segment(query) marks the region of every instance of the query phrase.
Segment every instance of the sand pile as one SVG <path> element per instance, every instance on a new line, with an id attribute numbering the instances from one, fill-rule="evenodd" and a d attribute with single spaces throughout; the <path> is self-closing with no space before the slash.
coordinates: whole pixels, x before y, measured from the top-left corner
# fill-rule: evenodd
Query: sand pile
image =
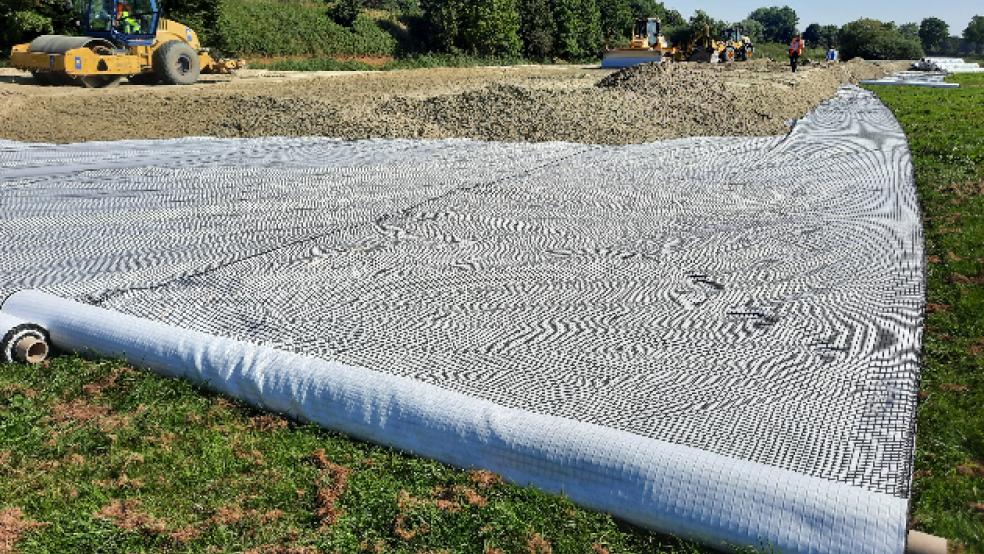
<path id="1" fill-rule="evenodd" d="M 768 135 L 786 132 L 789 120 L 798 118 L 832 95 L 841 84 L 882 75 L 896 67 L 857 61 L 828 68 L 810 66 L 794 75 L 783 65 L 766 59 L 728 66 L 704 64 L 642 65 L 612 73 L 573 66 L 413 70 L 368 74 L 276 77 L 179 87 L 122 86 L 112 90 L 86 90 L 0 82 L 0 116 L 5 120 L 0 139 L 61 142 L 176 137 L 195 135 L 227 137 L 283 136 L 326 136 L 344 138 L 466 138 L 513 141 L 564 141 L 609 144 L 623 144 L 699 135 Z M 31 105 L 29 112 L 17 106 Z"/>
<path id="2" fill-rule="evenodd" d="M 397 117 L 408 119 L 421 137 L 464 136 L 492 140 L 567 141 L 614 144 L 644 142 L 658 139 L 698 135 L 766 135 L 786 132 L 789 120 L 798 118 L 834 93 L 839 86 L 884 73 L 884 69 L 863 62 L 846 64 L 832 68 L 810 67 L 794 75 L 784 65 L 764 61 L 743 66 L 713 66 L 706 64 L 648 64 L 622 70 L 604 77 L 593 86 L 560 92 L 519 85 L 491 84 L 483 89 L 426 98 L 400 97 L 384 104 L 376 111 L 382 119 Z"/>

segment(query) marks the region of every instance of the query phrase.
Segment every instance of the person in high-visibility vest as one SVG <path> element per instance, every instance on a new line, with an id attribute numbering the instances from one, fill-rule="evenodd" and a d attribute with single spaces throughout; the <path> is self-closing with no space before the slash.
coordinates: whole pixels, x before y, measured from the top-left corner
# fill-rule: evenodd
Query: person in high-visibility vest
<path id="1" fill-rule="evenodd" d="M 118 6 L 118 20 L 120 28 L 124 34 L 136 34 L 140 32 L 141 28 L 140 22 L 131 15 L 129 6 L 125 3 L 120 3 Z"/>
<path id="2" fill-rule="evenodd" d="M 804 46 L 803 41 L 800 35 L 796 34 L 792 40 L 789 49 L 790 64 L 793 73 L 796 72 L 799 59 L 802 54 Z"/>
<path id="3" fill-rule="evenodd" d="M 123 11 L 121 19 L 124 34 L 136 34 L 140 32 L 141 25 L 137 19 L 131 16 L 131 14 L 127 11 Z"/>

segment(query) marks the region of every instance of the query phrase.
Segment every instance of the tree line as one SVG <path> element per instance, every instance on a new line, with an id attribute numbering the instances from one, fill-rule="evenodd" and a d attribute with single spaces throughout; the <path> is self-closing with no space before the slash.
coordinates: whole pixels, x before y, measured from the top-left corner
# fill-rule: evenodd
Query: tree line
<path id="1" fill-rule="evenodd" d="M 743 21 L 725 22 L 700 9 L 690 18 L 656 0 L 330 0 L 318 14 L 342 26 L 354 26 L 366 9 L 384 10 L 400 21 L 406 35 L 401 42 L 408 52 L 440 52 L 546 61 L 558 60 L 573 61 L 596 59 L 603 49 L 627 44 L 635 18 L 660 17 L 666 35 L 673 44 L 684 45 L 708 27 L 713 35 L 720 35 L 726 27 L 738 26 L 757 43 L 769 42 L 788 43 L 801 27 L 796 11 L 787 6 L 754 9 Z M 811 23 L 801 32 L 809 47 L 839 47 L 844 58 L 861 57 L 872 59 L 914 59 L 926 53 L 952 55 L 984 54 L 984 16 L 975 16 L 959 36 L 953 36 L 946 22 L 932 16 L 918 23 L 899 24 L 866 18 L 840 26 Z M 78 32 L 74 24 L 81 1 L 61 0 L 4 0 L 0 5 L 0 49 L 7 50 L 10 45 L 42 34 Z M 161 0 L 172 16 L 198 28 L 206 38 L 222 9 L 237 9 L 230 0 Z M 290 9 L 289 2 L 278 1 L 279 10 Z"/>
<path id="2" fill-rule="evenodd" d="M 678 11 L 651 0 L 420 0 L 419 6 L 432 49 L 440 51 L 523 57 L 535 60 L 559 59 L 576 60 L 596 57 L 602 48 L 623 45 L 630 36 L 633 19 L 640 17 L 658 17 L 663 21 L 664 33 L 673 44 L 684 45 L 707 27 L 717 37 L 727 28 L 737 26 L 755 42 L 788 43 L 800 30 L 800 20 L 795 10 L 787 6 L 758 8 L 740 22 L 719 21 L 701 9 L 687 20 Z M 942 20 L 931 16 L 918 23 L 899 24 L 866 18 L 840 26 L 811 23 L 801 33 L 808 46 L 816 48 L 839 47 L 844 58 L 862 57 L 869 59 L 915 59 L 927 54 L 959 55 L 984 54 L 984 16 L 974 16 L 960 36 L 951 36 L 949 26 Z"/>

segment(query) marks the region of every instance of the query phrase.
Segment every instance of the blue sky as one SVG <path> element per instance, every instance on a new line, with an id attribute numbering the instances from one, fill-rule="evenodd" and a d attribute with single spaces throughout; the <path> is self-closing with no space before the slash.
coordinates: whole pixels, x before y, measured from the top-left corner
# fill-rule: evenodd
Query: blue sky
<path id="1" fill-rule="evenodd" d="M 932 2 L 913 0 L 876 0 L 872 1 L 850 0 L 773 1 L 767 0 L 731 0 L 727 2 L 688 0 L 664 0 L 666 6 L 678 10 L 688 18 L 697 9 L 703 9 L 713 17 L 731 22 L 742 19 L 755 8 L 774 5 L 788 5 L 798 12 L 801 29 L 812 22 L 841 25 L 862 17 L 867 17 L 900 23 L 921 21 L 925 17 L 939 17 L 950 25 L 951 34 L 960 35 L 974 15 L 984 15 L 984 0 L 944 0 Z"/>

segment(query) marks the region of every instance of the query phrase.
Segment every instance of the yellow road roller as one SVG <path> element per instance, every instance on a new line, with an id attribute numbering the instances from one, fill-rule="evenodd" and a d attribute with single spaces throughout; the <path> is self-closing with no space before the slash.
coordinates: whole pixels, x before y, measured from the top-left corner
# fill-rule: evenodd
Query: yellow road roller
<path id="1" fill-rule="evenodd" d="M 185 25 L 161 17 L 156 0 L 86 0 L 80 20 L 83 36 L 43 35 L 29 43 L 13 46 L 11 53 L 11 66 L 23 70 L 30 71 L 38 83 L 44 85 L 79 85 L 89 88 L 115 87 L 124 77 L 135 83 L 149 84 L 187 85 L 197 82 L 201 73 L 229 73 L 246 65 L 242 60 L 229 60 L 213 57 L 207 48 L 202 48 L 196 33 Z"/>

